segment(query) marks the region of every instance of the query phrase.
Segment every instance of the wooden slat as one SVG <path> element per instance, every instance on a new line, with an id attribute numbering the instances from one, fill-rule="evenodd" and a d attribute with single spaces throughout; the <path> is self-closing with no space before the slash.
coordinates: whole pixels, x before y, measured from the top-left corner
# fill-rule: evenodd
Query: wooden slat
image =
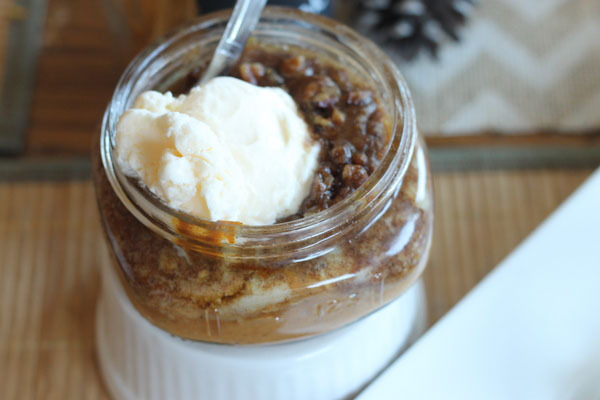
<path id="1" fill-rule="evenodd" d="M 41 182 L 32 181 L 27 183 L 5 182 L 0 184 L 0 314 L 0 399 L 103 399 L 108 397 L 98 375 L 93 347 L 95 305 L 98 294 L 98 268 L 104 250 L 93 190 L 89 181 Z M 528 170 L 435 174 L 436 225 L 430 262 L 424 276 L 427 289 L 430 323 L 437 321 L 499 262 L 590 174 L 590 170 Z"/>
<path id="2" fill-rule="evenodd" d="M 6 53 L 8 45 L 9 36 L 11 24 L 14 22 L 19 22 L 27 18 L 27 9 L 11 0 L 0 0 L 0 89 L 2 86 L 4 75 L 4 67 L 6 60 Z"/>
<path id="3" fill-rule="evenodd" d="M 128 27 L 124 18 L 119 11 L 119 5 L 125 5 L 134 15 L 136 10 L 144 10 L 144 25 L 152 28 L 152 34 L 161 34 L 185 15 L 189 18 L 195 16 L 193 0 L 179 1 L 174 9 L 163 1 L 134 0 L 49 0 L 48 15 L 44 32 L 44 42 L 40 54 L 36 88 L 33 102 L 31 123 L 27 139 L 26 156 L 84 156 L 88 154 L 93 139 L 98 133 L 98 127 L 104 111 L 119 78 L 135 51 L 148 43 L 132 43 L 127 39 Z M 172 10 L 167 20 L 158 21 L 151 12 L 161 12 L 167 7 Z M 144 41 L 150 41 L 151 37 L 146 37 Z"/>
<path id="4" fill-rule="evenodd" d="M 121 73 L 128 61 L 118 41 L 112 34 L 103 3 L 106 0 L 49 0 L 43 45 L 40 54 L 37 77 L 37 84 L 33 100 L 31 119 L 27 139 L 26 156 L 88 155 L 93 136 L 98 134 L 98 127 L 104 110 Z"/>
<path id="5" fill-rule="evenodd" d="M 24 136 L 26 132 L 34 84 L 35 70 L 40 41 L 40 27 L 44 19 L 46 0 L 0 0 L 0 154 L 21 154 L 25 144 Z"/>

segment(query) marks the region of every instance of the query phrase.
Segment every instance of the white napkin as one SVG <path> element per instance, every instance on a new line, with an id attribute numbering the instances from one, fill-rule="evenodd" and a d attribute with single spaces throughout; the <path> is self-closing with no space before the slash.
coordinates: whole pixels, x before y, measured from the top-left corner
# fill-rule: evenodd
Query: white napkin
<path id="1" fill-rule="evenodd" d="M 380 377 L 359 396 L 359 400 L 408 399 L 600 399 L 600 170 L 598 170 L 570 198 L 491 273 Z"/>

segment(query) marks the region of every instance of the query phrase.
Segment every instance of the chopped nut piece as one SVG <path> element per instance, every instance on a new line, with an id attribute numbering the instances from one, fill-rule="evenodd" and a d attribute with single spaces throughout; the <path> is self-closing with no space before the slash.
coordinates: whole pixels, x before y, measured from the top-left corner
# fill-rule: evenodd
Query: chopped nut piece
<path id="1" fill-rule="evenodd" d="M 338 102 L 341 92 L 339 88 L 332 79 L 328 77 L 324 77 L 320 82 L 320 86 L 319 90 L 312 100 L 313 104 L 317 107 L 322 108 L 326 108 Z"/>
<path id="2" fill-rule="evenodd" d="M 302 55 L 297 55 L 299 56 L 294 56 L 286 59 L 282 61 L 280 69 L 281 73 L 286 76 L 291 76 L 301 74 L 303 74 L 306 68 L 306 58 Z"/>
<path id="3" fill-rule="evenodd" d="M 334 108 L 332 114 L 331 120 L 337 125 L 342 125 L 345 121 L 346 117 L 344 113 L 337 108 Z"/>
<path id="4" fill-rule="evenodd" d="M 343 187 L 342 187 L 333 201 L 333 203 L 336 203 L 344 199 L 345 198 L 355 190 L 351 187 L 349 186 L 345 186 Z"/>
<path id="5" fill-rule="evenodd" d="M 347 142 L 348 141 L 344 141 L 335 145 L 334 146 L 331 151 L 331 158 L 335 163 L 339 165 L 348 164 L 352 156 L 354 148 L 351 143 Z"/>
<path id="6" fill-rule="evenodd" d="M 347 91 L 352 90 L 353 86 L 353 85 L 349 78 L 347 73 L 346 72 L 342 70 L 335 69 L 331 71 L 330 72 L 330 76 L 343 91 Z"/>
<path id="7" fill-rule="evenodd" d="M 240 71 L 240 75 L 242 79 L 250 83 L 254 84 L 258 84 L 258 79 L 264 76 L 266 70 L 263 64 L 257 63 L 244 63 L 239 66 Z"/>
<path id="8" fill-rule="evenodd" d="M 352 164 L 348 164 L 344 166 L 342 174 L 342 178 L 345 183 L 355 188 L 357 188 L 368 179 L 368 174 L 365 168 L 359 165 Z"/>
<path id="9" fill-rule="evenodd" d="M 264 75 L 264 82 L 259 82 L 262 84 L 260 85 L 269 86 L 280 86 L 284 84 L 284 80 L 282 76 L 278 74 L 275 70 L 271 68 L 267 68 L 267 69 Z"/>
<path id="10" fill-rule="evenodd" d="M 365 105 L 371 103 L 373 100 L 373 93 L 369 90 L 355 90 L 348 93 L 348 99 L 347 97 L 348 104 L 355 105 Z"/>
<path id="11" fill-rule="evenodd" d="M 312 108 L 326 109 L 338 102 L 341 95 L 341 92 L 339 88 L 333 80 L 327 76 L 320 76 L 316 76 L 307 83 L 306 83 L 301 92 L 300 97 L 300 101 L 308 105 Z"/>
<path id="12" fill-rule="evenodd" d="M 318 125 L 318 126 L 327 128 L 332 127 L 333 127 L 334 124 L 333 124 L 332 120 L 325 118 L 317 114 L 317 115 L 314 116 L 313 120 L 314 124 Z"/>
<path id="13" fill-rule="evenodd" d="M 362 152 L 354 152 L 354 154 L 352 156 L 352 161 L 355 165 L 356 164 L 363 166 L 366 166 L 368 162 L 368 157 Z"/>
<path id="14" fill-rule="evenodd" d="M 313 181 L 312 191 L 315 197 L 319 199 L 323 199 L 327 200 L 330 196 L 330 191 L 335 181 L 335 179 L 331 173 L 331 170 L 327 167 L 321 167 L 317 172 Z"/>

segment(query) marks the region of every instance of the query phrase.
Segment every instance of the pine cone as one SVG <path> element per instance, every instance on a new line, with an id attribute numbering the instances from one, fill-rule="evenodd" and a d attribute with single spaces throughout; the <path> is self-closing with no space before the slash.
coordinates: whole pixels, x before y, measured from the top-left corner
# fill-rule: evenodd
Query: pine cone
<path id="1" fill-rule="evenodd" d="M 438 49 L 441 43 L 448 38 L 459 42 L 458 30 L 465 22 L 476 0 L 360 0 L 358 10 L 357 29 L 380 42 L 393 44 L 397 47 L 404 59 L 411 61 L 423 50 L 428 52 L 432 57 L 436 58 Z"/>

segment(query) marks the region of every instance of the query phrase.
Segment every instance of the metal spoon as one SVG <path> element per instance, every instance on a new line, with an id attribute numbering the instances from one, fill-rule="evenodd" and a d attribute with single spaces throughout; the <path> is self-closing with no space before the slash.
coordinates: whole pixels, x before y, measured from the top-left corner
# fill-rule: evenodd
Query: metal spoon
<path id="1" fill-rule="evenodd" d="M 208 67 L 198 82 L 199 85 L 214 77 L 224 73 L 237 62 L 242 52 L 251 33 L 254 29 L 266 4 L 267 0 L 237 0 L 230 19 L 227 24 L 224 32 L 216 48 L 211 61 Z"/>

